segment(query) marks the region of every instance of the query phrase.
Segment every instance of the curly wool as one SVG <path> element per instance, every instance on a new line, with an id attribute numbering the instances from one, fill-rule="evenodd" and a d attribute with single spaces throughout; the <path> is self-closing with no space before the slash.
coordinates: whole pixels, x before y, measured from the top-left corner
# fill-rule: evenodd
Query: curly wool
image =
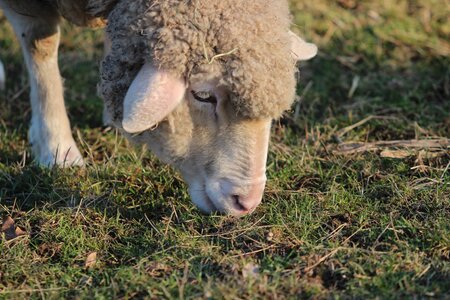
<path id="1" fill-rule="evenodd" d="M 290 17 L 287 1 L 281 0 L 229 0 L 213 1 L 191 0 L 122 0 L 117 2 L 108 17 L 107 31 L 112 41 L 111 53 L 102 61 L 100 92 L 114 120 L 121 120 L 123 100 L 128 89 L 137 73 L 145 62 L 150 62 L 157 67 L 166 69 L 189 82 L 190 76 L 212 69 L 220 69 L 222 74 L 222 84 L 227 85 L 232 93 L 231 100 L 238 114 L 250 118 L 278 118 L 293 102 L 295 90 L 295 62 L 291 56 L 289 34 Z M 97 3 L 97 15 L 105 15 L 105 11 L 99 8 L 99 3 L 105 2 L 111 4 L 117 0 L 90 0 Z"/>

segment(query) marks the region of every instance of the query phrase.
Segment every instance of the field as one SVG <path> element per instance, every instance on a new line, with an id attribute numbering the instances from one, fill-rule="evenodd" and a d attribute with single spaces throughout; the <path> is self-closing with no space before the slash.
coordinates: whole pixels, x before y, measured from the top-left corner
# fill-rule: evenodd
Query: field
<path id="1" fill-rule="evenodd" d="M 25 234 L 10 240 L 0 237 L 0 299 L 162 299 L 201 299 L 392 298 L 450 298 L 450 149 L 422 147 L 388 148 L 378 142 L 419 139 L 428 141 L 450 137 L 450 10 L 443 0 L 378 1 L 326 0 L 307 1 L 291 0 L 293 29 L 318 45 L 321 51 L 316 59 L 301 65 L 297 102 L 287 116 L 274 123 L 268 163 L 268 184 L 263 203 L 252 215 L 239 219 L 217 215 L 203 216 L 190 202 L 185 185 L 176 171 L 164 165 L 143 148 L 131 146 L 119 135 L 102 127 L 102 102 L 95 95 L 103 44 L 101 31 L 82 30 L 64 23 L 60 59 L 61 71 L 65 79 L 65 93 L 74 135 L 88 162 L 86 169 L 44 169 L 33 164 L 27 139 L 27 129 L 30 117 L 27 77 L 18 43 L 4 17 L 0 17 L 0 54 L 8 75 L 7 89 L 0 96 L 0 216 L 12 218 Z M 372 143 L 373 149 L 365 151 L 348 142 Z"/>

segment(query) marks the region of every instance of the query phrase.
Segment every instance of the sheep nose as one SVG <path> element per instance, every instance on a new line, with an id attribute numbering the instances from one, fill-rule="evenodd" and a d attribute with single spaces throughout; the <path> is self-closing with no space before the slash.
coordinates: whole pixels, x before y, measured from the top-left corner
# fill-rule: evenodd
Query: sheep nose
<path id="1" fill-rule="evenodd" d="M 252 184 L 248 190 L 248 192 L 244 194 L 231 194 L 231 201 L 233 201 L 233 208 L 237 211 L 239 215 L 243 215 L 248 214 L 254 211 L 257 206 L 261 203 L 264 191 L 265 185 L 265 180 L 260 182 Z"/>

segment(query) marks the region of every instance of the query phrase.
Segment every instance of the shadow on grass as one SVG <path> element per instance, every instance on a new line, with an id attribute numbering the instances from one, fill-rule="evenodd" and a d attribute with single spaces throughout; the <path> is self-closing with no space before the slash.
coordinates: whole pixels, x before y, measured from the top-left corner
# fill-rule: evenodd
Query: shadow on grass
<path id="1" fill-rule="evenodd" d="M 25 211 L 38 207 L 47 208 L 67 207 L 67 203 L 69 199 L 74 199 L 74 197 L 79 197 L 75 191 L 62 187 L 57 184 L 59 170 L 55 168 L 51 169 L 42 168 L 34 165 L 30 165 L 23 168 L 18 167 L 8 172 L 0 172 L 0 186 L 2 186 L 0 193 L 0 197 L 2 204 L 15 209 Z"/>
<path id="2" fill-rule="evenodd" d="M 120 172 L 106 168 L 91 170 L 76 168 L 65 169 L 40 167 L 32 164 L 20 167 L 18 161 L 14 167 L 9 167 L 8 171 L 0 171 L 0 203 L 15 210 L 25 212 L 34 209 L 44 209 L 50 211 L 57 211 L 67 209 L 71 211 L 89 209 L 99 214 L 103 214 L 110 218 L 120 217 L 130 220 L 137 220 L 141 221 L 147 219 L 157 222 L 173 213 L 175 199 L 186 198 L 185 187 L 183 183 L 177 179 L 171 179 L 169 184 L 166 178 L 157 178 L 151 175 L 147 176 L 145 172 L 138 174 L 131 175 L 126 171 Z M 80 179 L 74 181 L 74 177 Z M 13 160 L 15 155 L 11 155 Z"/>

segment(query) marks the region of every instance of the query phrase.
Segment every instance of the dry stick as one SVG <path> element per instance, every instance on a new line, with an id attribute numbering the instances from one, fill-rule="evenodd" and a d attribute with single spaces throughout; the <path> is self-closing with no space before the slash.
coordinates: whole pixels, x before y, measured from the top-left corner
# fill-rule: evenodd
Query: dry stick
<path id="1" fill-rule="evenodd" d="M 349 225 L 348 223 L 344 223 L 340 225 L 329 234 L 325 237 L 321 239 L 323 241 L 331 238 L 338 234 L 338 233 L 343 230 L 342 229 Z"/>
<path id="2" fill-rule="evenodd" d="M 8 98 L 8 102 L 13 102 L 19 98 L 23 93 L 27 91 L 27 90 L 30 86 L 31 85 L 27 84 L 25 85 L 9 99 Z"/>
<path id="3" fill-rule="evenodd" d="M 333 250 L 321 258 L 320 259 L 320 260 L 311 266 L 305 268 L 304 271 L 306 273 L 307 273 L 314 269 L 330 257 L 337 253 L 340 249 L 340 247 Z"/>
<path id="4" fill-rule="evenodd" d="M 210 60 L 208 53 L 207 54 L 206 44 L 207 43 L 203 42 L 203 49 L 205 58 L 208 64 L 212 64 L 216 59 L 233 54 L 239 49 L 237 48 L 235 48 L 225 53 L 221 53 L 214 55 Z"/>
<path id="5" fill-rule="evenodd" d="M 383 116 L 371 115 L 354 124 L 341 129 L 336 132 L 335 137 L 338 138 L 342 137 L 342 136 L 356 128 L 363 125 L 369 121 L 373 119 L 396 119 L 395 117 Z"/>
<path id="6" fill-rule="evenodd" d="M 323 262 L 329 258 L 334 255 L 340 250 L 344 248 L 344 247 L 339 246 L 327 254 L 322 257 L 314 264 L 308 267 L 304 268 L 304 272 L 307 273 L 312 270 L 316 268 L 318 266 Z M 363 229 L 367 224 L 363 224 L 354 232 L 341 243 L 342 244 L 346 244 L 349 240 Z"/>
<path id="7" fill-rule="evenodd" d="M 275 245 L 271 245 L 269 246 L 252 251 L 243 253 L 240 253 L 236 255 L 229 256 L 226 258 L 231 258 L 242 257 L 254 254 L 268 250 L 276 247 Z M 225 260 L 225 257 L 224 258 Z"/>
<path id="8" fill-rule="evenodd" d="M 354 124 L 339 130 L 334 136 L 335 140 L 337 140 L 339 144 L 338 148 L 332 152 L 339 154 L 350 154 L 357 153 L 380 150 L 389 150 L 385 148 L 392 148 L 421 149 L 425 149 L 433 151 L 446 151 L 446 149 L 450 149 L 450 139 L 446 138 L 441 138 L 418 140 L 404 140 L 382 141 L 365 143 L 359 142 L 354 142 L 342 143 L 341 137 L 349 132 L 373 119 L 389 119 L 393 117 L 377 116 L 371 115 Z M 406 157 L 404 153 L 401 153 L 402 157 Z"/>
<path id="9" fill-rule="evenodd" d="M 363 125 L 373 119 L 395 119 L 395 117 L 371 115 L 352 125 L 343 128 L 339 130 L 333 135 L 333 139 L 339 144 L 343 144 L 341 137 L 358 127 Z"/>
<path id="10" fill-rule="evenodd" d="M 233 53 L 239 49 L 235 48 L 234 49 L 225 53 L 218 54 L 212 57 L 210 61 L 209 60 L 208 64 L 212 64 L 216 59 L 226 56 L 233 54 Z"/>
<path id="11" fill-rule="evenodd" d="M 418 280 L 419 279 L 425 274 L 426 274 L 427 271 L 431 268 L 432 264 L 428 264 L 424 269 L 419 275 L 415 276 Z"/>
<path id="12" fill-rule="evenodd" d="M 372 142 L 366 143 L 356 142 L 358 143 L 353 142 L 342 144 L 338 146 L 334 153 L 341 154 L 349 154 L 380 150 L 391 147 L 411 149 L 419 150 L 420 149 L 425 149 L 433 151 L 441 151 L 450 150 L 450 139 L 444 138 L 440 139 L 416 140 L 404 140 L 382 141 Z"/>
<path id="13" fill-rule="evenodd" d="M 335 136 L 340 138 L 341 137 L 347 133 L 360 126 L 366 123 L 371 120 L 376 116 L 373 115 L 371 115 L 352 125 L 346 127 L 336 132 Z"/>
<path id="14" fill-rule="evenodd" d="M 443 181 L 444 177 L 446 173 L 449 169 L 450 165 L 450 162 L 449 162 L 443 172 L 440 178 L 440 181 Z"/>
<path id="15" fill-rule="evenodd" d="M 44 292 L 48 292 L 69 290 L 69 288 L 63 287 L 59 288 L 55 288 L 37 289 L 29 289 L 11 290 L 2 290 L 0 291 L 0 295 L 24 293 L 34 293 L 43 291 Z M 74 291 L 80 289 L 70 289 L 70 290 Z"/>

